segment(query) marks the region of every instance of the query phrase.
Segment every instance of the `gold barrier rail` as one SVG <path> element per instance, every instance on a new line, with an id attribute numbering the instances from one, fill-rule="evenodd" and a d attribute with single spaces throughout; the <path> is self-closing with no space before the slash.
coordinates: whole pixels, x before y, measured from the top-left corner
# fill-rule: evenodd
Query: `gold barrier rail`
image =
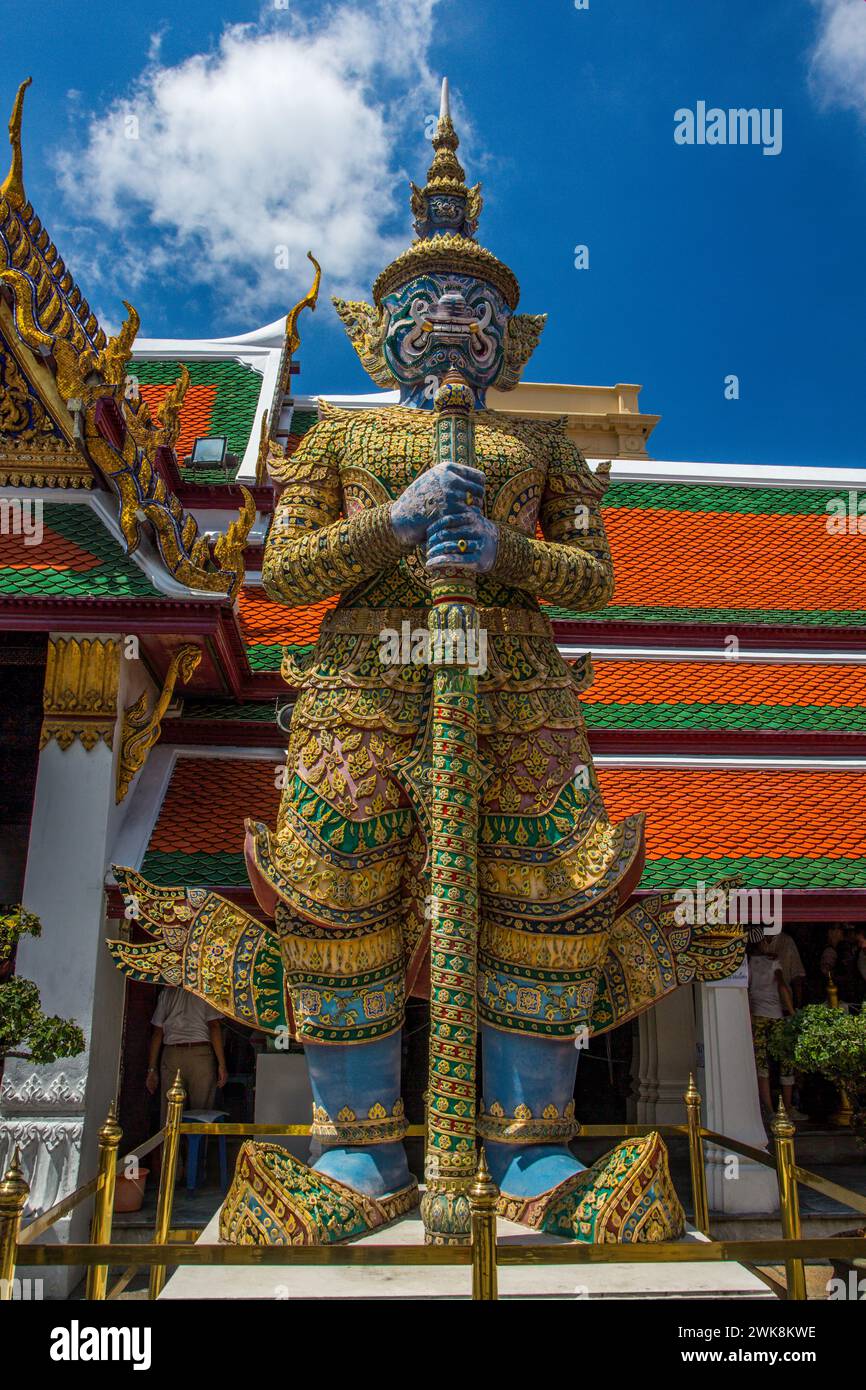
<path id="1" fill-rule="evenodd" d="M 794 1128 L 781 1101 L 772 1125 L 773 1155 L 701 1126 L 701 1099 L 692 1076 L 684 1096 L 687 1123 L 653 1126 L 657 1134 L 688 1139 L 694 1225 L 706 1236 L 710 1236 L 704 1148 L 705 1141 L 773 1169 L 777 1173 L 782 1231 L 781 1240 L 715 1241 L 639 1244 L 543 1243 L 521 1246 L 496 1243 L 497 1189 L 487 1170 L 483 1148 L 469 1195 L 473 1236 L 468 1247 L 361 1245 L 297 1247 L 194 1245 L 198 1232 L 172 1228 L 171 1220 L 180 1138 L 187 1135 L 308 1137 L 311 1125 L 215 1124 L 182 1121 L 185 1093 L 179 1072 L 167 1096 L 166 1126 L 120 1161 L 116 1157 L 121 1135 L 113 1104 L 99 1136 L 99 1174 L 21 1230 L 22 1215 L 29 1191 L 16 1150 L 0 1187 L 0 1301 L 13 1298 L 15 1264 L 40 1267 L 79 1266 L 87 1269 L 87 1298 L 117 1298 L 140 1267 L 150 1266 L 149 1296 L 156 1299 L 164 1285 L 168 1266 L 362 1266 L 372 1264 L 472 1267 L 472 1299 L 498 1299 L 497 1268 L 521 1265 L 550 1265 L 738 1262 L 750 1267 L 785 1263 L 787 1299 L 806 1299 L 805 1259 L 866 1259 L 866 1236 L 802 1239 L 797 1184 L 812 1188 L 866 1214 L 866 1197 L 797 1166 L 794 1154 Z M 162 1143 L 164 1147 L 153 1242 L 128 1245 L 110 1243 L 116 1173 Z M 35 1238 L 91 1196 L 95 1197 L 89 1244 L 35 1244 Z M 624 1138 L 647 1134 L 646 1125 L 581 1125 L 580 1137 Z M 109 1265 L 124 1266 L 121 1276 L 107 1293 Z M 417 1124 L 408 1128 L 407 1137 L 424 1137 L 426 1127 Z M 763 1272 L 761 1276 L 777 1293 L 782 1286 Z"/>

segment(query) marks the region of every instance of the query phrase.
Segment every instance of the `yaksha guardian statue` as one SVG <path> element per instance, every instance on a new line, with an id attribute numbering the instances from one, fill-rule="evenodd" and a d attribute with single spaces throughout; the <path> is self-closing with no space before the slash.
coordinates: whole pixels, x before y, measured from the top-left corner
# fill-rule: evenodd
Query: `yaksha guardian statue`
<path id="1" fill-rule="evenodd" d="M 742 942 L 716 929 L 681 926 L 661 898 L 624 908 L 641 873 L 643 817 L 610 824 L 595 776 L 579 699 L 589 668 L 563 661 L 539 601 L 591 612 L 609 603 L 615 582 L 601 514 L 606 475 L 591 470 L 561 425 L 486 409 L 486 391 L 514 388 L 543 328 L 543 316 L 517 315 L 519 287 L 511 271 L 475 240 L 481 193 L 466 185 L 445 87 L 427 185 L 411 189 L 417 239 L 377 278 L 372 305 L 334 301 L 362 362 L 377 385 L 400 388 L 399 404 L 353 411 L 321 404 L 319 422 L 273 473 L 282 489 L 265 551 L 262 582 L 272 598 L 293 607 L 340 595 L 305 669 L 283 668 L 299 692 L 291 723 L 285 789 L 275 830 L 249 821 L 246 850 L 251 882 L 266 924 L 207 891 L 152 887 L 128 869 L 115 873 L 155 942 L 111 947 L 128 974 L 180 983 L 238 1020 L 273 1031 L 288 1024 L 305 1049 L 314 1099 L 313 1131 L 322 1151 L 310 1168 L 272 1144 L 245 1143 L 220 1223 L 228 1242 L 315 1243 L 358 1237 L 418 1205 L 419 1188 L 406 1163 L 400 1037 L 407 992 L 431 997 L 431 1028 L 424 1219 L 431 1241 L 467 1239 L 466 1187 L 482 1140 L 504 1214 L 531 1227 L 585 1241 L 667 1239 L 682 1233 L 683 1219 L 659 1136 L 627 1141 L 588 1170 L 573 1154 L 575 1067 L 589 1037 L 630 1019 L 682 983 L 725 976 L 737 965 Z M 483 1082 L 476 1090 L 476 1041 L 480 1032 Z"/>

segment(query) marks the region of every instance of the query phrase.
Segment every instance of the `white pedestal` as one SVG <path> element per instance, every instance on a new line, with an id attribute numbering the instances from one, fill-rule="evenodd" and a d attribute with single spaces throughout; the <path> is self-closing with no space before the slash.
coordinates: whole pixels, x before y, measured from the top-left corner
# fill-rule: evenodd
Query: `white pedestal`
<path id="1" fill-rule="evenodd" d="M 166 1300 L 201 1299 L 317 1299 L 377 1300 L 391 1298 L 469 1300 L 471 1292 L 470 1267 L 376 1264 L 361 1267 L 320 1266 L 180 1268 L 168 1280 L 160 1298 Z M 500 1299 L 763 1299 L 774 1297 L 762 1280 L 734 1262 L 692 1264 L 678 1263 L 553 1266 L 532 1265 L 500 1267 L 498 1274 Z M 418 1211 L 356 1243 L 367 1245 L 424 1246 L 423 1226 Z M 511 1245 L 564 1244 L 560 1238 L 536 1234 L 503 1219 L 498 1220 L 498 1241 Z M 202 1234 L 198 1244 L 214 1244 L 219 1242 L 217 1213 Z M 701 1242 L 706 1238 L 689 1230 L 685 1242 Z"/>

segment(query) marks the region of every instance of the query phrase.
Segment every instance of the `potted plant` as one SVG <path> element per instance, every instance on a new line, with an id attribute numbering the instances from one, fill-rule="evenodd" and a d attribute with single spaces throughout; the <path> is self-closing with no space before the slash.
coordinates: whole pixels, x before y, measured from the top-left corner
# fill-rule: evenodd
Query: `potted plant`
<path id="1" fill-rule="evenodd" d="M 819 1004 L 800 1009 L 791 1017 L 776 1024 L 770 1036 L 769 1050 L 786 1070 L 818 1073 L 832 1082 L 851 1103 L 851 1117 L 848 1121 L 861 1137 L 866 1129 L 866 1011 L 855 1015 L 837 1007 Z M 834 1277 L 832 1297 L 858 1298 L 866 1272 L 866 1260 L 833 1259 L 832 1264 Z M 841 1237 L 863 1237 L 866 1228 L 860 1227 L 837 1233 Z"/>
<path id="2" fill-rule="evenodd" d="M 129 1172 L 119 1173 L 116 1178 L 115 1188 L 114 1211 L 120 1213 L 130 1213 L 139 1211 L 143 1203 L 147 1178 L 150 1170 L 145 1167 L 141 1167 L 136 1164 L 135 1169 Z"/>
<path id="3" fill-rule="evenodd" d="M 823 1004 L 814 1004 L 796 1011 L 791 1018 L 779 1021 L 770 1034 L 769 1050 L 785 1069 L 818 1074 L 832 1082 L 852 1103 L 852 1122 L 855 1129 L 862 1130 L 866 1119 L 866 1013 L 855 1014 Z"/>

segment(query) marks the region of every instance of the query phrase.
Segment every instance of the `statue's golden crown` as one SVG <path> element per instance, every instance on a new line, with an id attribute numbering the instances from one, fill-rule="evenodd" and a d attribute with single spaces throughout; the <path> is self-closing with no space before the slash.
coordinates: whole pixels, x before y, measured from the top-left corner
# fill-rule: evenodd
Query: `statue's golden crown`
<path id="1" fill-rule="evenodd" d="M 387 329 L 387 311 L 382 304 L 387 295 L 415 278 L 427 274 L 470 276 L 491 284 L 503 297 L 512 314 L 507 333 L 505 359 L 496 385 L 499 390 L 512 389 L 518 382 L 524 366 L 539 339 L 547 316 L 514 314 L 520 295 L 519 283 L 510 268 L 474 239 L 482 204 L 480 185 L 468 186 L 456 153 L 459 142 L 450 113 L 448 83 L 444 78 L 439 118 L 432 139 L 434 154 L 423 189 L 411 183 L 411 203 L 416 239 L 380 273 L 373 286 L 373 304 L 334 297 L 333 302 L 366 371 L 379 386 L 393 386 L 394 378 L 384 356 L 383 346 Z"/>

